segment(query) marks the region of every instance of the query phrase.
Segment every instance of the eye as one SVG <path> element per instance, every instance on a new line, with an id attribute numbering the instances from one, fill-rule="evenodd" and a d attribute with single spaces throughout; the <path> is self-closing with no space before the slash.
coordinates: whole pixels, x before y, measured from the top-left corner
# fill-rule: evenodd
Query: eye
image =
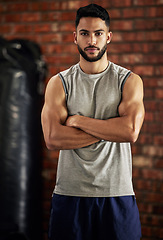
<path id="1" fill-rule="evenodd" d="M 96 32 L 95 36 L 96 34 L 96 36 L 100 36 L 104 33 L 100 32 Z"/>
<path id="2" fill-rule="evenodd" d="M 84 36 L 88 36 L 88 33 L 86 32 L 81 32 L 81 35 Z"/>

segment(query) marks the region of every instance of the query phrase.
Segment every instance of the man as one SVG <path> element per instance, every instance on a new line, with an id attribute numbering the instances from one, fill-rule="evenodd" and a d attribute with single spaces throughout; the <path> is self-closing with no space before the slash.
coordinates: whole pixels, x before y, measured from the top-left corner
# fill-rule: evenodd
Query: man
<path id="1" fill-rule="evenodd" d="M 53 195 L 49 234 L 50 240 L 138 240 L 141 236 L 141 230 L 138 211 L 134 194 L 132 183 L 132 164 L 130 144 L 137 140 L 144 118 L 143 93 L 143 86 L 141 78 L 130 71 L 107 60 L 107 45 L 111 40 L 113 34 L 109 30 L 110 19 L 106 10 L 95 4 L 91 4 L 81 8 L 77 11 L 76 22 L 76 31 L 74 34 L 74 42 L 77 46 L 80 54 L 80 62 L 66 70 L 51 78 L 46 89 L 45 102 L 42 113 L 42 123 L 45 140 L 48 149 L 53 150 L 60 150 L 56 184 Z"/>

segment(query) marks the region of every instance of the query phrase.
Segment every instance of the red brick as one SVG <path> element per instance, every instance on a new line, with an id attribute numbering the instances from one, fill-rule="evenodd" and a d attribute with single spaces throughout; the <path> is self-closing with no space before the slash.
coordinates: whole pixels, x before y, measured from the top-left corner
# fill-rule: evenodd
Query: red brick
<path id="1" fill-rule="evenodd" d="M 163 193 L 163 181 L 159 181 L 155 180 L 156 181 L 152 181 L 152 185 L 151 190 L 152 192 L 156 192 Z"/>
<path id="2" fill-rule="evenodd" d="M 22 24 L 24 25 L 15 25 L 12 30 L 14 34 L 15 33 L 27 33 L 32 32 L 33 28 L 31 25 L 26 25 Z"/>
<path id="3" fill-rule="evenodd" d="M 163 99 L 163 89 L 157 89 L 156 88 L 155 93 L 156 98 L 161 99 Z"/>
<path id="4" fill-rule="evenodd" d="M 12 31 L 12 26 L 11 26 L 7 24 L 7 26 L 5 23 L 4 25 L 0 25 L 0 33 L 2 34 L 6 34 Z"/>
<path id="5" fill-rule="evenodd" d="M 111 23 L 114 19 L 121 18 L 121 10 L 117 9 L 108 9 L 109 14 L 111 19 Z M 112 27 L 112 22 L 111 25 Z"/>
<path id="6" fill-rule="evenodd" d="M 125 54 L 123 53 L 128 53 L 132 52 L 132 42 L 131 44 L 121 43 L 116 43 L 112 42 L 110 43 L 112 44 L 108 45 L 108 49 L 109 53 L 120 53 L 118 54 L 122 53 Z"/>
<path id="7" fill-rule="evenodd" d="M 133 178 L 139 178 L 141 176 L 141 172 L 139 168 L 134 167 L 133 170 Z"/>
<path id="8" fill-rule="evenodd" d="M 133 159 L 133 166 L 136 167 L 142 167 L 140 168 L 145 167 L 152 167 L 153 166 L 152 162 L 152 158 L 147 157 L 143 156 L 134 156 Z"/>
<path id="9" fill-rule="evenodd" d="M 151 1 L 147 0 L 134 0 L 133 3 L 134 5 L 139 6 L 137 5 L 143 6 L 147 6 L 154 5 L 155 4 L 155 0 L 149 0 Z"/>
<path id="10" fill-rule="evenodd" d="M 160 6 L 156 7 L 151 7 L 147 8 L 146 15 L 148 17 L 162 17 L 163 15 L 163 6 Z"/>
<path id="11" fill-rule="evenodd" d="M 162 130 L 157 122 L 147 121 L 144 122 L 144 128 L 143 126 L 144 132 L 151 134 L 152 134 L 151 138 L 154 134 L 162 133 Z"/>
<path id="12" fill-rule="evenodd" d="M 74 64 L 75 60 L 73 54 L 72 56 L 68 55 L 64 56 L 63 54 L 63 56 L 59 55 L 57 56 L 47 56 L 46 58 L 48 63 L 59 64 Z"/>
<path id="13" fill-rule="evenodd" d="M 134 72 L 138 74 L 138 75 L 145 76 L 152 76 L 154 73 L 154 67 L 152 66 L 146 65 L 148 66 L 135 66 L 134 68 Z"/>
<path id="14" fill-rule="evenodd" d="M 75 11 L 71 12 L 65 12 L 61 13 L 61 17 L 60 20 L 65 21 L 70 21 L 70 20 L 74 21 L 76 16 L 76 15 Z"/>
<path id="15" fill-rule="evenodd" d="M 151 53 L 155 52 L 156 53 L 158 52 L 159 53 L 163 51 L 163 49 L 161 49 L 161 44 L 155 43 L 148 43 L 150 42 L 143 43 L 137 42 L 139 43 L 133 43 L 133 46 L 132 51 L 136 52 Z"/>
<path id="16" fill-rule="evenodd" d="M 40 13 L 38 12 L 34 13 L 23 13 L 22 16 L 22 21 L 25 22 L 36 22 L 40 21 L 41 17 Z"/>
<path id="17" fill-rule="evenodd" d="M 158 5 L 162 5 L 163 4 L 163 0 L 156 0 L 155 4 Z"/>
<path id="18" fill-rule="evenodd" d="M 61 1 L 56 2 L 58 1 L 53 1 L 49 3 L 50 5 L 50 10 L 63 10 L 61 11 L 66 10 L 77 10 L 78 8 L 89 4 L 89 1 L 87 0 L 83 0 L 82 2 L 80 1 L 69 1 L 71 0 L 67 1 L 59 2 Z"/>
<path id="19" fill-rule="evenodd" d="M 155 95 L 154 90 L 155 89 L 149 89 L 145 88 L 144 91 L 145 95 L 144 93 L 145 99 L 150 99 L 150 101 L 152 97 L 153 99 Z"/>
<path id="20" fill-rule="evenodd" d="M 159 180 L 163 180 L 163 175 L 162 171 L 157 169 L 158 170 L 154 169 L 142 169 L 142 175 L 144 179 L 148 179 Z"/>
<path id="21" fill-rule="evenodd" d="M 160 102 L 158 102 L 158 107 L 159 111 L 162 111 L 163 107 L 163 102 L 158 101 Z"/>
<path id="22" fill-rule="evenodd" d="M 163 39 L 163 31 L 150 31 L 152 32 L 148 32 L 144 33 L 146 34 L 146 40 L 149 41 L 162 41 Z"/>
<path id="23" fill-rule="evenodd" d="M 57 165 L 56 161 L 47 160 L 43 160 L 43 167 L 44 169 L 48 169 L 52 168 L 52 169 L 56 170 L 57 166 Z"/>
<path id="24" fill-rule="evenodd" d="M 112 41 L 113 43 L 116 42 L 122 42 L 123 40 L 123 34 L 120 32 L 113 32 L 113 37 Z"/>
<path id="25" fill-rule="evenodd" d="M 143 146 L 143 154 L 149 156 L 161 156 L 159 157 L 163 156 L 163 148 L 161 146 L 157 146 L 154 145 L 150 146 Z"/>
<path id="26" fill-rule="evenodd" d="M 144 8 L 131 8 L 133 9 L 129 8 L 125 8 L 127 9 L 123 9 L 122 12 L 122 17 L 127 18 L 133 18 L 144 17 L 144 10 L 145 12 Z"/>
<path id="27" fill-rule="evenodd" d="M 119 55 L 117 54 L 118 55 L 114 54 L 109 54 L 109 59 L 111 62 L 118 63 L 119 61 Z"/>
<path id="28" fill-rule="evenodd" d="M 163 69 L 162 65 L 159 66 L 158 64 L 155 68 L 155 73 L 157 76 L 161 75 L 159 76 L 163 76 Z M 162 80 L 162 82 L 163 82 L 163 81 Z"/>
<path id="29" fill-rule="evenodd" d="M 144 180 L 140 179 L 141 180 L 137 179 L 139 180 L 135 180 L 134 183 L 135 188 L 139 190 L 149 190 L 150 191 L 151 190 L 152 182 L 148 180 Z"/>
<path id="30" fill-rule="evenodd" d="M 148 202 L 160 204 L 161 203 L 162 205 L 163 201 L 163 197 L 162 193 L 148 193 L 146 196 L 146 198 Z"/>
<path id="31" fill-rule="evenodd" d="M 163 216 L 163 209 L 162 205 L 158 205 L 158 204 L 154 206 L 153 207 L 153 211 L 155 214 Z"/>
<path id="32" fill-rule="evenodd" d="M 18 14 L 14 14 L 16 13 L 12 14 L 6 14 L 4 17 L 4 21 L 8 23 L 11 22 L 11 23 L 16 22 L 21 22 L 22 18 L 22 16 Z"/>
<path id="33" fill-rule="evenodd" d="M 154 137 L 154 143 L 158 145 L 163 145 L 163 136 L 162 135 L 158 136 L 159 135 L 155 136 Z"/>
<path id="34" fill-rule="evenodd" d="M 44 21 L 48 21 L 52 22 L 56 21 L 61 20 L 61 13 L 59 12 L 44 12 L 46 13 L 41 13 L 41 20 Z"/>
<path id="35" fill-rule="evenodd" d="M 96 0 L 96 3 L 99 4 L 108 10 L 112 8 L 112 4 L 113 2 L 112 1 L 104 0 L 99 3 L 99 0 Z"/>
<path id="36" fill-rule="evenodd" d="M 56 43 L 60 43 L 62 39 L 62 38 L 61 34 L 57 33 L 49 33 L 51 34 L 47 34 L 41 35 L 41 42 L 44 43 L 46 42 L 53 43 L 51 42 Z"/>
<path id="37" fill-rule="evenodd" d="M 126 30 L 124 31 L 128 30 L 132 30 L 133 28 L 133 21 L 131 20 L 124 21 L 123 19 L 123 21 L 121 20 L 117 21 L 119 20 L 114 20 L 111 25 L 112 30 L 114 31 L 121 30 L 119 31 L 123 30 L 121 31 Z"/>
<path id="38" fill-rule="evenodd" d="M 153 142 L 151 136 L 150 138 L 149 134 L 143 134 L 145 133 L 141 134 L 140 133 L 139 140 L 140 144 L 151 144 Z M 142 131 L 141 130 L 141 132 L 142 132 Z"/>
<path id="39" fill-rule="evenodd" d="M 50 6 L 49 2 L 31 2 L 29 8 L 29 10 L 36 11 L 45 10 L 43 11 L 50 10 Z"/>
<path id="40" fill-rule="evenodd" d="M 158 216 L 154 216 L 150 214 L 144 214 L 141 218 L 141 223 L 150 226 L 148 225 L 157 226 L 163 226 L 163 217 L 159 217 L 158 219 Z"/>
<path id="41" fill-rule="evenodd" d="M 134 64 L 138 63 L 143 62 L 143 57 L 145 57 L 141 54 L 137 54 L 136 53 L 132 54 L 126 54 L 122 55 L 122 57 L 120 59 L 121 62 L 126 64 L 126 63 L 130 64 Z"/>
<path id="42" fill-rule="evenodd" d="M 127 7 L 131 6 L 132 2 L 131 0 L 125 0 L 121 1 L 117 0 L 113 0 L 115 1 L 112 1 L 112 7 Z"/>
<path id="43" fill-rule="evenodd" d="M 142 232 L 143 236 L 151 237 L 153 239 L 159 239 L 157 238 L 162 239 L 160 237 L 162 233 L 162 229 L 159 227 L 160 228 L 156 227 L 148 227 L 150 226 L 146 227 L 148 226 L 143 226 L 142 228 Z"/>
<path id="44" fill-rule="evenodd" d="M 27 11 L 28 9 L 28 5 L 29 7 L 28 3 L 11 3 L 7 5 L 7 11 L 11 13 L 12 12 Z"/>
<path id="45" fill-rule="evenodd" d="M 57 159 L 59 156 L 59 151 L 49 151 L 49 155 L 51 159 Z"/>
<path id="46" fill-rule="evenodd" d="M 5 12 L 7 8 L 7 5 L 6 5 L 2 3 L 0 3 L 0 12 Z"/>
<path id="47" fill-rule="evenodd" d="M 67 5 L 67 9 L 70 10 L 76 10 L 81 7 L 84 6 L 85 6 L 89 4 L 89 1 L 87 0 L 78 1 L 74 1 L 70 0 L 71 1 L 68 1 Z M 103 1 L 102 3 L 103 5 L 105 1 Z"/>
<path id="48" fill-rule="evenodd" d="M 62 40 L 66 43 L 70 43 L 74 42 L 74 40 L 72 32 L 70 33 L 64 33 L 62 36 Z"/>
<path id="49" fill-rule="evenodd" d="M 162 111 L 160 112 L 156 112 L 155 115 L 155 119 L 157 122 L 158 125 L 160 121 L 161 124 L 163 121 L 162 122 L 163 118 L 163 112 Z M 161 128 L 160 131 L 161 133 Z"/>
<path id="50" fill-rule="evenodd" d="M 158 105 L 156 101 L 152 100 L 149 100 L 145 102 L 145 108 L 147 112 L 147 110 L 152 111 L 156 111 L 158 109 Z"/>
<path id="51" fill-rule="evenodd" d="M 158 30 L 163 28 L 162 23 L 162 19 L 154 19 L 152 20 L 136 20 L 135 23 L 135 29 L 140 30 L 147 30 L 156 29 Z"/>
<path id="52" fill-rule="evenodd" d="M 160 83 L 161 85 L 160 81 L 163 80 L 158 77 L 155 77 L 155 78 L 148 76 L 150 77 L 143 77 L 144 86 L 145 88 L 149 87 L 152 88 L 150 87 L 156 88 L 160 87 Z"/>
<path id="53" fill-rule="evenodd" d="M 51 24 L 45 24 L 41 23 L 43 24 L 37 24 L 33 25 L 33 28 L 34 32 L 40 33 L 44 32 L 47 33 L 45 32 L 50 32 L 51 30 Z"/>
<path id="54" fill-rule="evenodd" d="M 71 35 L 75 30 L 75 25 L 73 21 L 73 23 L 69 23 L 69 22 L 65 24 L 64 21 L 61 25 L 60 23 L 59 30 L 62 32 L 71 32 Z"/>
<path id="55" fill-rule="evenodd" d="M 12 38 L 18 39 L 16 38 L 20 39 L 19 38 L 23 39 L 27 39 L 33 41 L 37 43 L 39 43 L 40 39 L 39 36 L 38 36 L 34 34 L 29 32 L 30 33 L 18 33 L 14 34 L 14 36 L 13 38 L 13 34 L 9 35 L 8 35 L 7 39 L 10 40 L 14 39 Z"/>
<path id="56" fill-rule="evenodd" d="M 122 37 L 122 41 L 130 42 L 145 41 L 146 37 L 145 32 L 144 31 L 140 32 L 140 30 L 138 35 L 136 32 L 133 32 L 123 33 Z"/>
<path id="57" fill-rule="evenodd" d="M 162 154 L 162 159 L 159 159 L 155 161 L 155 167 L 158 168 L 163 168 L 163 156 Z"/>
<path id="58" fill-rule="evenodd" d="M 152 213 L 153 211 L 153 206 L 152 205 L 148 203 L 144 203 L 143 201 L 139 202 L 139 200 L 138 202 L 139 198 L 137 198 L 138 206 L 140 212 L 147 213 Z M 136 195 L 138 195 L 137 193 Z"/>
<path id="59" fill-rule="evenodd" d="M 149 55 L 145 55 L 143 61 L 145 64 L 151 64 L 149 63 L 154 64 L 162 64 L 163 62 L 163 55 L 161 54 L 156 54 L 158 55 L 154 54 L 147 54 Z"/>
<path id="60" fill-rule="evenodd" d="M 76 54 L 77 52 L 76 44 L 75 46 L 73 43 L 63 45 L 56 43 L 58 44 L 48 44 L 48 46 L 46 46 L 46 50 L 45 50 L 47 54 L 51 54 L 60 53 L 60 54 L 63 53 L 61 54 L 65 53 L 63 54 L 68 53 L 68 55 L 71 51 L 71 53 Z"/>
<path id="61" fill-rule="evenodd" d="M 52 12 L 52 10 L 58 11 L 57 10 L 61 11 L 60 10 L 64 11 L 63 10 L 67 9 L 67 3 L 65 2 L 54 1 L 50 1 L 49 4 L 49 8 Z M 65 7 L 66 4 L 66 9 Z"/>

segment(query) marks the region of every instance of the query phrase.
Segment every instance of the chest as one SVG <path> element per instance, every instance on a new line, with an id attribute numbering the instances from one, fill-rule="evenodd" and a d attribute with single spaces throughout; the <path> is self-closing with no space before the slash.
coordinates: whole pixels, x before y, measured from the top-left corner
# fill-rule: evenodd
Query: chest
<path id="1" fill-rule="evenodd" d="M 99 119 L 107 119 L 113 117 L 118 116 L 118 107 L 120 103 L 121 99 L 121 93 L 119 89 L 118 80 L 114 79 L 114 80 L 109 78 L 108 76 L 107 78 L 101 77 L 103 78 L 95 79 L 71 79 L 68 86 L 68 95 L 67 106 L 69 115 L 76 115 L 76 114 L 94 118 Z"/>

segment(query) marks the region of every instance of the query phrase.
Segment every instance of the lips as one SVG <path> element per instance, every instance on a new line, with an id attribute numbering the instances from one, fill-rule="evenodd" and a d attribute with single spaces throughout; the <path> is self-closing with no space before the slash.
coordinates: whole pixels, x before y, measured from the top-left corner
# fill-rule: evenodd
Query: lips
<path id="1" fill-rule="evenodd" d="M 92 53 L 96 52 L 98 50 L 94 48 L 90 48 L 86 50 L 87 52 Z"/>
<path id="2" fill-rule="evenodd" d="M 88 54 L 95 54 L 98 49 L 99 51 L 99 48 L 95 47 L 89 47 L 91 46 L 87 47 L 84 49 Z"/>
<path id="3" fill-rule="evenodd" d="M 84 49 L 85 51 L 94 52 L 97 50 L 101 50 L 99 48 L 92 46 L 88 46 L 90 47 L 87 47 Z"/>

